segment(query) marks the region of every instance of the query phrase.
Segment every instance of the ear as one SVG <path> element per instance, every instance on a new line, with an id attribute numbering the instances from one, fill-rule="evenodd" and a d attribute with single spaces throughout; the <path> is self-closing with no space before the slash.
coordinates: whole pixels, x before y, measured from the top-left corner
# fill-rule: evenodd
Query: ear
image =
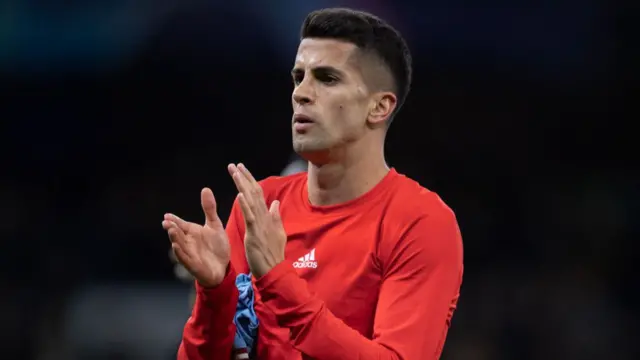
<path id="1" fill-rule="evenodd" d="M 397 105 L 397 97 L 393 93 L 389 92 L 380 92 L 375 94 L 372 98 L 371 104 L 369 110 L 368 123 L 375 126 L 384 124 L 389 118 L 391 116 Z"/>

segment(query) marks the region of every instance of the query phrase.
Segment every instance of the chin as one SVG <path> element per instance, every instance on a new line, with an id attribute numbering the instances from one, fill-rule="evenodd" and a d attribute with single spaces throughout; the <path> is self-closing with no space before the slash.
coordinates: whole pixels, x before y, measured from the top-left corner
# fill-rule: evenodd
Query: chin
<path id="1" fill-rule="evenodd" d="M 313 141 L 310 139 L 294 139 L 293 144 L 293 148 L 296 153 L 304 157 L 305 154 L 310 154 L 327 151 L 330 147 L 323 143 L 318 141 Z"/>

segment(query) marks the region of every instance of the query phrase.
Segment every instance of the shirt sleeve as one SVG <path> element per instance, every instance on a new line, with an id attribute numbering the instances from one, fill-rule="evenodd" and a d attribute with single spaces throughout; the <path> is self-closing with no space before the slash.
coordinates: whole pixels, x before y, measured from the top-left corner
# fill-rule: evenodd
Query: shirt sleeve
<path id="1" fill-rule="evenodd" d="M 312 358 L 321 360 L 326 359 L 354 360 L 359 359 L 438 359 L 443 347 L 451 316 L 456 304 L 462 279 L 462 240 L 454 214 L 449 211 L 419 218 L 410 224 L 390 249 L 382 264 L 383 276 L 375 318 L 373 338 L 369 339 L 349 327 L 329 311 L 323 301 L 312 295 L 305 281 L 297 275 L 290 263 L 281 263 L 256 282 L 264 304 L 275 313 L 279 324 L 290 329 L 292 343 L 299 351 Z"/>
<path id="2" fill-rule="evenodd" d="M 196 298 L 193 310 L 184 328 L 182 340 L 178 352 L 177 360 L 194 360 L 231 359 L 232 348 L 236 330 L 233 320 L 236 310 L 238 298 L 238 292 L 235 283 L 238 272 L 246 272 L 248 268 L 245 260 L 242 233 L 240 229 L 241 216 L 239 206 L 235 201 L 226 228 L 227 235 L 229 239 L 231 248 L 231 262 L 224 280 L 215 288 L 205 288 L 196 283 Z"/>

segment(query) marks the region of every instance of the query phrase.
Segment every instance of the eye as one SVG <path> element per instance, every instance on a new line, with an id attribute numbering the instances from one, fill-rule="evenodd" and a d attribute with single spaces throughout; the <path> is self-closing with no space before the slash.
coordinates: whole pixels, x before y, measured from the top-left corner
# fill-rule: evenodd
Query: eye
<path id="1" fill-rule="evenodd" d="M 323 75 L 318 77 L 318 80 L 327 85 L 332 85 L 338 82 L 339 80 L 338 78 L 332 75 Z"/>
<path id="2" fill-rule="evenodd" d="M 299 75 L 294 75 L 292 78 L 294 85 L 297 86 L 303 81 L 304 77 L 305 76 Z"/>

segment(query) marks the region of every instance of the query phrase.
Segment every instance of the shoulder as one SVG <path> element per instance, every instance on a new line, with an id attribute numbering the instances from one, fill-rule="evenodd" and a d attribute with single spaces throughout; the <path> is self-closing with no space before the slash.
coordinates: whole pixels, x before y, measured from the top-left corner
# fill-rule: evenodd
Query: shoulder
<path id="1" fill-rule="evenodd" d="M 437 193 L 430 190 L 420 184 L 416 181 L 405 176 L 406 175 L 399 174 L 391 196 L 388 216 L 406 225 L 421 220 L 430 219 L 430 221 L 457 223 L 456 216 L 452 209 Z"/>
<path id="2" fill-rule="evenodd" d="M 455 213 L 441 198 L 438 194 L 424 187 L 417 182 L 403 175 L 399 176 L 392 191 L 383 222 L 383 235 L 380 245 L 380 255 L 382 259 L 387 259 L 404 254 L 410 248 L 410 253 L 436 254 L 451 253 L 462 253 L 462 239 Z"/>

